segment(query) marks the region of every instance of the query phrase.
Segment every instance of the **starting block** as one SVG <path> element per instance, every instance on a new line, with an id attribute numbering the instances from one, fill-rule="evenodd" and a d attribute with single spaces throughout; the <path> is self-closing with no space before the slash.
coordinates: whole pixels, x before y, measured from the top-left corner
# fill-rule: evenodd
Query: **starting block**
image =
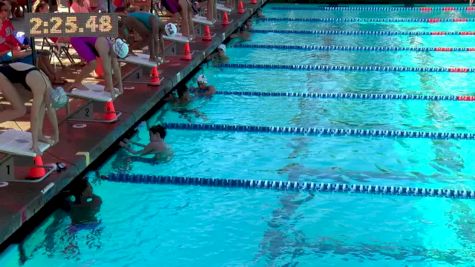
<path id="1" fill-rule="evenodd" d="M 230 13 L 232 12 L 232 8 L 227 7 L 223 4 L 221 3 L 217 3 L 216 6 L 217 10 L 224 12 Z"/>
<path id="2" fill-rule="evenodd" d="M 199 35 L 201 35 L 203 40 L 206 41 L 211 41 L 215 34 L 211 34 L 210 27 L 214 25 L 214 23 L 206 18 L 206 17 L 201 16 L 197 15 L 192 18 L 193 22 L 199 24 L 200 26 L 197 31 Z"/>
<path id="3" fill-rule="evenodd" d="M 84 83 L 83 85 L 89 90 L 83 90 L 75 88 L 68 94 L 70 97 L 91 100 L 91 102 L 77 112 L 69 116 L 68 120 L 78 121 L 93 122 L 111 123 L 117 121 L 120 116 L 121 116 L 121 112 L 116 112 L 113 104 L 113 100 L 110 92 L 104 91 L 104 86 L 102 85 L 91 83 Z M 102 104 L 100 103 L 105 103 L 104 112 L 100 113 L 94 113 L 94 107 L 98 104 Z M 68 111 L 70 110 L 68 106 Z"/>
<path id="4" fill-rule="evenodd" d="M 190 46 L 190 38 L 183 36 L 180 32 L 176 34 L 171 36 L 163 36 L 164 39 L 173 42 L 172 50 L 172 54 L 176 56 L 178 51 L 177 43 L 185 44 L 183 49 L 184 51 L 183 59 L 187 60 L 191 60 L 192 58 L 192 54 Z"/>
<path id="5" fill-rule="evenodd" d="M 10 129 L 0 133 L 0 152 L 14 156 L 27 157 L 35 158 L 33 170 L 39 168 L 44 169 L 35 177 L 26 177 L 35 180 L 23 180 L 15 179 L 15 175 L 14 168 L 15 170 L 14 157 L 8 157 L 0 163 L 0 177 L 3 182 L 19 182 L 37 183 L 42 181 L 59 168 L 60 164 L 51 164 L 43 165 L 41 157 L 37 156 L 35 152 L 32 151 L 32 133 Z M 41 152 L 45 152 L 50 146 L 50 144 L 39 142 L 39 148 Z M 38 158 L 40 162 L 37 162 Z M 5 184 L 9 183 L 2 183 Z"/>
<path id="6" fill-rule="evenodd" d="M 136 55 L 130 55 L 123 59 L 120 59 L 119 61 L 148 67 L 152 68 L 158 65 L 156 64 L 158 63 L 149 60 L 149 57 L 151 56 L 141 53 L 136 53 Z"/>
<path id="7" fill-rule="evenodd" d="M 203 16 L 197 15 L 193 17 L 192 20 L 195 23 L 203 25 L 212 26 L 214 25 L 214 22 L 209 20 L 205 17 Z"/>
<path id="8" fill-rule="evenodd" d="M 182 35 L 181 33 L 176 33 L 176 34 L 171 36 L 163 35 L 163 39 L 166 40 L 177 43 L 186 43 L 190 42 L 190 38 L 187 37 Z"/>

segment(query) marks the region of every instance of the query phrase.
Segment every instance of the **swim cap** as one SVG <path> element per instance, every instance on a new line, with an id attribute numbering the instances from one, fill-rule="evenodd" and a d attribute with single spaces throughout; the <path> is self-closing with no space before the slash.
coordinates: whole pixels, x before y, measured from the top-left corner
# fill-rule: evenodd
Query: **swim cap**
<path id="1" fill-rule="evenodd" d="M 223 50 L 224 53 L 226 53 L 226 45 L 222 44 L 221 43 L 218 47 L 218 51 L 219 49 Z"/>
<path id="2" fill-rule="evenodd" d="M 205 75 L 202 74 L 198 76 L 197 81 L 198 83 L 202 83 L 207 84 L 207 77 L 206 79 Z"/>
<path id="3" fill-rule="evenodd" d="M 115 40 L 112 46 L 114 53 L 120 58 L 124 58 L 128 55 L 129 49 L 128 44 L 123 41 L 123 40 L 119 38 Z"/>
<path id="4" fill-rule="evenodd" d="M 62 87 L 56 87 L 51 91 L 50 96 L 53 108 L 57 109 L 62 107 L 68 103 L 68 97 L 67 95 Z"/>
<path id="5" fill-rule="evenodd" d="M 165 31 L 168 37 L 169 36 L 174 36 L 178 31 L 176 25 L 172 23 L 167 23 L 165 26 Z"/>

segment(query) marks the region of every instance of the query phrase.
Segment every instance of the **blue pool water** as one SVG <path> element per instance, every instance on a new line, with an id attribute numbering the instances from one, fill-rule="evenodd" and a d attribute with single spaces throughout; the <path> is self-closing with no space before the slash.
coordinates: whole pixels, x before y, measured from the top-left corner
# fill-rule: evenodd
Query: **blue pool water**
<path id="1" fill-rule="evenodd" d="M 103 200 L 96 215 L 98 223 L 87 227 L 72 226 L 76 215 L 58 209 L 21 243 L 11 247 L 0 258 L 8 266 L 242 266 L 472 266 L 475 259 L 475 205 L 473 200 L 336 193 L 281 192 L 266 190 L 219 188 L 211 187 L 116 183 L 99 179 L 98 175 L 123 172 L 136 174 L 226 178 L 237 178 L 388 185 L 434 188 L 475 189 L 474 141 L 336 136 L 313 136 L 217 131 L 169 130 L 166 140 L 173 151 L 173 159 L 153 165 L 147 160 L 132 159 L 123 151 L 118 151 L 96 172 L 89 175 L 95 194 Z M 216 95 L 209 99 L 196 99 L 186 107 L 167 105 L 149 120 L 152 124 L 162 122 L 396 130 L 469 133 L 475 132 L 474 121 L 475 104 L 471 102 L 448 101 L 371 100 Z M 448 95 L 474 95 L 474 73 L 332 72 L 217 68 L 210 65 L 203 68 L 209 82 L 222 91 L 253 92 L 353 93 Z M 310 51 L 236 48 L 228 47 L 231 63 L 256 64 L 309 65 L 451 67 L 473 67 L 475 52 L 418 52 Z M 453 47 L 472 47 L 475 36 L 315 36 L 291 34 L 252 34 L 251 44 Z M 470 30 L 475 23 L 344 23 L 272 22 L 254 21 L 255 29 L 303 29 L 421 31 L 453 31 Z M 403 12 L 288 11 L 271 8 L 292 5 L 270 4 L 263 9 L 266 17 L 416 17 L 475 17 L 471 12 L 435 12 L 431 13 Z M 148 139 L 146 129 L 140 126 L 134 141 L 145 143 Z"/>

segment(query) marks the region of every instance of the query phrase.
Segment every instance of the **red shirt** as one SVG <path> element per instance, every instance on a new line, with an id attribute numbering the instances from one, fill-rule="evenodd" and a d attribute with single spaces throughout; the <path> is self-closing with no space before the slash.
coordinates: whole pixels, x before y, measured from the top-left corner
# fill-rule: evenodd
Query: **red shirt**
<path id="1" fill-rule="evenodd" d="M 4 20 L 1 27 L 0 28 L 0 53 L 6 51 L 11 50 L 20 46 L 20 44 L 16 38 L 15 39 L 13 23 L 7 19 L 5 20 Z"/>

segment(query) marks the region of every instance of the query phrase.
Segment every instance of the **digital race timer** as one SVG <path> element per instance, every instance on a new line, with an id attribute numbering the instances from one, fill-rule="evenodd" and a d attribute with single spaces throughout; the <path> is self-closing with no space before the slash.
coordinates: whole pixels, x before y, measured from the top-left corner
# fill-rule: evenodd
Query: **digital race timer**
<path id="1" fill-rule="evenodd" d="M 26 13 L 27 28 L 28 30 L 27 35 L 31 37 L 74 37 L 86 36 L 90 37 L 97 36 L 103 36 L 116 37 L 118 34 L 118 18 L 117 14 L 105 13 Z"/>

